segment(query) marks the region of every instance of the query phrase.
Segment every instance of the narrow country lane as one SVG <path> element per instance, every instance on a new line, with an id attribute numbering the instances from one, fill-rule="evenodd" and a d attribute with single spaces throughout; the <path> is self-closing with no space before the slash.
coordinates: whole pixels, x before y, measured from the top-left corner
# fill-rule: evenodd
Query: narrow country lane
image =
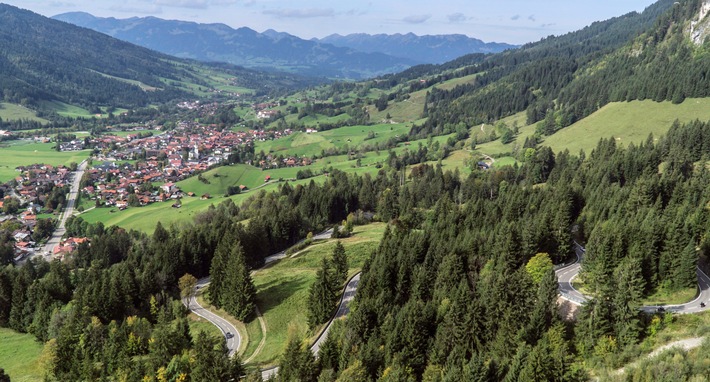
<path id="1" fill-rule="evenodd" d="M 230 357 L 236 354 L 241 344 L 241 337 L 236 328 L 231 323 L 201 306 L 193 296 L 189 299 L 189 304 L 183 301 L 190 311 L 203 318 L 219 328 L 225 337 Z M 331 319 L 321 335 L 310 349 L 317 355 L 321 344 L 326 338 L 334 319 L 340 318 L 348 314 L 349 310 L 349 304 L 354 297 L 360 278 L 359 272 L 348 281 L 339 306 L 336 315 Z M 286 257 L 286 251 L 281 251 L 266 258 L 264 266 Z M 332 234 L 333 230 L 332 228 L 313 236 L 313 240 L 321 240 L 329 238 Z M 208 277 L 199 279 L 195 289 L 202 289 L 209 285 L 210 279 Z M 262 374 L 264 379 L 277 373 L 278 367 L 262 370 Z"/>
<path id="2" fill-rule="evenodd" d="M 564 299 L 576 305 L 581 305 L 588 300 L 589 297 L 584 295 L 573 287 L 572 283 L 580 272 L 585 250 L 582 246 L 575 242 L 575 251 L 577 258 L 575 262 L 569 265 L 560 268 L 555 271 L 558 279 L 558 285 L 560 296 Z M 658 306 L 658 305 L 641 307 L 640 309 L 646 312 L 651 313 L 657 312 L 661 307 L 664 311 L 682 314 L 697 313 L 710 310 L 710 277 L 697 267 L 698 287 L 699 291 L 698 295 L 694 300 L 684 304 Z M 701 307 L 701 303 L 705 305 Z"/>
<path id="3" fill-rule="evenodd" d="M 347 316 L 350 310 L 349 305 L 354 298 L 360 280 L 361 272 L 359 272 L 352 277 L 347 283 L 344 291 L 337 311 L 333 318 L 328 323 L 326 327 L 311 347 L 312 352 L 317 356 L 319 354 L 320 348 L 327 338 L 332 325 L 333 325 L 334 320 Z"/>
<path id="4" fill-rule="evenodd" d="M 581 269 L 581 264 L 584 254 L 584 248 L 575 242 L 575 249 L 576 261 L 573 263 L 556 270 L 555 272 L 558 279 L 559 289 L 561 297 L 578 305 L 580 305 L 586 301 L 587 297 L 573 287 L 572 283 L 579 273 Z"/>
<path id="5" fill-rule="evenodd" d="M 214 325 L 219 328 L 226 340 L 226 345 L 231 358 L 238 350 L 241 344 L 241 337 L 235 326 L 225 319 L 211 312 L 200 305 L 193 294 L 186 305 L 184 300 L 183 303 L 195 314 L 207 320 Z M 196 289 L 204 289 L 209 283 L 209 278 L 204 278 L 197 281 Z"/>

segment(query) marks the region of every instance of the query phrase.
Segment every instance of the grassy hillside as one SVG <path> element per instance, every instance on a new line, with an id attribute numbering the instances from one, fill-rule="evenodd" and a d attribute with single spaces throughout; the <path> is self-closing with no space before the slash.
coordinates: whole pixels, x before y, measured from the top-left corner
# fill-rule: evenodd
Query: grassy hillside
<path id="1" fill-rule="evenodd" d="M 11 141 L 7 146 L 0 146 L 0 182 L 6 182 L 16 177 L 19 173 L 14 169 L 18 166 L 39 163 L 55 165 L 68 165 L 73 162 L 79 163 L 88 157 L 89 151 L 58 152 L 52 149 L 53 143 L 34 143 L 30 141 Z"/>
<path id="2" fill-rule="evenodd" d="M 582 149 L 589 153 L 596 145 L 600 139 L 614 137 L 619 144 L 640 143 L 646 140 L 649 134 L 653 134 L 657 138 L 665 134 L 676 119 L 683 123 L 698 119 L 703 120 L 710 120 L 710 98 L 686 99 L 682 104 L 674 104 L 669 101 L 657 102 L 651 100 L 610 103 L 588 117 L 546 138 L 542 144 L 550 146 L 555 153 L 567 149 L 575 155 Z M 505 145 L 498 140 L 478 145 L 476 151 L 493 156 L 510 153 L 514 150 L 515 145 L 522 146 L 526 137 L 532 136 L 535 131 L 535 125 L 524 126 L 520 124 L 520 131 L 515 141 Z M 520 118 L 523 113 L 502 120 L 510 125 L 513 118 Z"/>
<path id="3" fill-rule="evenodd" d="M 37 117 L 36 112 L 25 107 L 20 105 L 10 103 L 0 102 L 0 118 L 4 121 L 8 121 L 25 119 L 39 122 L 44 124 L 49 122 L 48 120 L 41 118 Z"/>
<path id="4" fill-rule="evenodd" d="M 35 337 L 29 334 L 22 334 L 6 328 L 0 328 L 0 365 L 10 377 L 13 382 L 38 382 L 43 380 L 43 373 L 40 360 L 43 346 L 36 341 Z"/>
<path id="5" fill-rule="evenodd" d="M 355 157 L 350 158 L 346 155 L 325 157 L 316 161 L 311 166 L 295 167 L 265 170 L 252 166 L 240 164 L 221 167 L 205 172 L 202 176 L 210 183 L 206 184 L 193 177 L 177 183 L 184 192 L 195 192 L 196 197 L 187 197 L 182 199 L 182 209 L 171 208 L 171 202 L 157 203 L 142 207 L 131 208 L 121 211 L 115 208 L 99 208 L 86 211 L 81 215 L 84 220 L 92 223 L 99 221 L 108 226 L 115 225 L 128 229 L 134 229 L 145 232 L 153 232 L 156 222 L 161 221 L 164 225 L 190 223 L 195 215 L 212 204 L 218 204 L 225 199 L 224 195 L 229 186 L 245 185 L 249 188 L 247 192 L 229 197 L 237 204 L 257 192 L 265 191 L 269 192 L 277 190 L 280 184 L 279 179 L 288 180 L 291 185 L 305 184 L 311 181 L 322 182 L 326 179 L 322 174 L 311 178 L 293 181 L 298 171 L 309 169 L 316 174 L 321 174 L 323 170 L 332 168 L 351 173 L 376 175 L 382 164 L 386 162 L 390 153 L 384 150 L 379 152 L 369 152 L 362 155 L 359 168 Z M 399 155 L 406 150 L 416 150 L 419 144 L 426 145 L 427 139 L 410 142 L 410 146 L 402 144 L 392 150 Z M 445 159 L 444 168 L 453 170 L 455 161 Z M 450 136 L 433 137 L 433 142 L 444 143 Z M 202 201 L 200 196 L 208 192 L 212 198 Z M 461 167 L 466 154 L 457 154 L 454 158 L 461 159 Z M 273 181 L 267 184 L 263 181 L 268 174 Z M 466 175 L 470 170 L 462 169 L 462 174 Z"/>
<path id="6" fill-rule="evenodd" d="M 682 123 L 698 119 L 706 121 L 710 119 L 710 97 L 701 99 L 686 99 L 683 103 L 675 105 L 670 102 L 657 102 L 649 100 L 609 104 L 588 117 L 556 133 L 545 140 L 542 144 L 550 146 L 555 152 L 567 149 L 572 153 L 578 153 L 581 148 L 588 152 L 598 143 L 599 139 L 614 137 L 619 144 L 639 143 L 645 140 L 651 132 L 656 138 L 665 134 L 677 118 Z"/>
<path id="7" fill-rule="evenodd" d="M 83 219 L 91 223 L 100 221 L 107 226 L 115 225 L 128 229 L 133 229 L 145 232 L 152 233 L 158 220 L 164 225 L 191 223 L 195 215 L 200 213 L 212 204 L 218 204 L 226 199 L 223 192 L 213 195 L 210 199 L 202 200 L 199 193 L 194 197 L 182 198 L 182 208 L 172 208 L 172 202 L 160 202 L 141 207 L 131 208 L 121 211 L 116 208 L 102 207 L 89 210 L 80 215 Z M 252 195 L 256 191 L 252 191 L 229 197 L 237 204 Z M 277 190 L 280 182 L 273 182 L 259 189 L 268 192 Z M 295 184 L 308 182 L 310 179 L 290 183 Z M 315 181 L 320 181 L 323 177 L 315 177 Z"/>
<path id="8" fill-rule="evenodd" d="M 84 219 L 91 222 L 100 221 L 108 225 L 118 225 L 151 233 L 157 220 L 167 224 L 192 221 L 194 215 L 211 204 L 217 204 L 222 201 L 229 186 L 246 185 L 252 191 L 257 188 L 269 191 L 277 189 L 278 184 L 263 184 L 267 175 L 275 180 L 295 178 L 298 171 L 308 169 L 319 175 L 323 169 L 332 168 L 359 174 L 369 173 L 375 175 L 379 170 L 378 165 L 385 164 L 389 155 L 388 151 L 363 153 L 358 168 L 356 158 L 345 155 L 332 156 L 319 159 L 310 166 L 265 170 L 246 165 L 235 165 L 217 168 L 202 174 L 209 184 L 202 183 L 195 177 L 179 182 L 181 189 L 200 195 L 208 192 L 213 199 L 185 198 L 181 209 L 171 208 L 171 203 L 159 203 L 148 206 L 121 211 L 104 208 L 92 210 L 83 214 Z M 583 120 L 548 137 L 543 144 L 551 146 L 555 152 L 567 149 L 576 154 L 582 149 L 589 153 L 601 138 L 615 137 L 620 144 L 641 143 L 651 133 L 658 137 L 667 131 L 675 119 L 685 122 L 696 119 L 710 120 L 710 99 L 688 99 L 681 104 L 676 105 L 669 102 L 637 101 L 610 104 Z M 326 147 L 358 146 L 406 133 L 407 124 L 345 127 L 312 134 L 297 133 L 285 138 L 259 143 L 257 149 L 284 155 L 309 155 L 318 154 Z M 501 120 L 509 127 L 516 123 L 519 127 L 519 133 L 514 142 L 504 145 L 498 140 L 477 145 L 477 149 L 472 153 L 466 150 L 456 150 L 441 162 L 444 170 L 458 169 L 464 177 L 472 171 L 464 163 L 472 157 L 477 161 L 483 153 L 497 158 L 494 167 L 515 164 L 515 159 L 510 155 L 517 147 L 522 147 L 525 138 L 534 134 L 536 125 L 524 126 L 525 112 Z M 426 139 L 398 145 L 393 151 L 400 155 L 405 150 L 416 150 L 419 144 L 427 145 Z M 470 133 L 473 137 L 478 134 L 487 135 L 496 130 L 494 125 L 473 126 Z M 249 196 L 248 192 L 231 198 L 238 203 Z M 378 136 L 370 140 L 364 140 L 370 130 L 378 132 Z M 15 171 L 0 167 L 0 176 L 4 171 L 9 175 L 15 176 Z M 433 139 L 441 143 L 445 142 L 450 136 L 440 136 Z M 323 176 L 315 176 L 312 180 L 319 182 L 323 180 Z M 295 183 L 307 183 L 312 179 L 305 179 Z M 471 147 L 469 139 L 464 147 Z"/>

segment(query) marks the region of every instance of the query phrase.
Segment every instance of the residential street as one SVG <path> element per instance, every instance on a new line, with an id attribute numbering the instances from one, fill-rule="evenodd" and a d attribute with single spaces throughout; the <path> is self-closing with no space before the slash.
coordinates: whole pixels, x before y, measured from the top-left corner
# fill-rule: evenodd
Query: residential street
<path id="1" fill-rule="evenodd" d="M 52 260 L 52 253 L 54 249 L 60 242 L 65 232 L 65 225 L 67 218 L 73 214 L 75 205 L 79 190 L 80 183 L 88 163 L 87 160 L 83 160 L 78 166 L 76 171 L 72 173 L 72 182 L 69 194 L 66 199 L 66 205 L 55 230 L 50 238 L 42 251 L 35 253 L 35 257 L 39 256 L 43 256 L 45 260 L 50 261 Z"/>

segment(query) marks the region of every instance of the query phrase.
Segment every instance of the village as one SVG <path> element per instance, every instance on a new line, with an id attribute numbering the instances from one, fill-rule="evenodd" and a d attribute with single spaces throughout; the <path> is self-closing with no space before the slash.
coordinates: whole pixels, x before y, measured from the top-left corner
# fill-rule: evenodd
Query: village
<path id="1" fill-rule="evenodd" d="M 158 202 L 171 202 L 173 207 L 181 208 L 181 198 L 188 197 L 210 198 L 210 195 L 196 195 L 188 190 L 181 190 L 176 183 L 189 177 L 196 176 L 218 165 L 234 163 L 245 163 L 265 169 L 284 167 L 305 166 L 313 163 L 310 157 L 278 157 L 267 154 L 254 155 L 255 142 L 277 139 L 292 134 L 291 130 L 260 131 L 256 130 L 241 131 L 221 130 L 215 125 L 204 125 L 194 122 L 178 122 L 174 129 L 153 135 L 138 128 L 123 137 L 109 133 L 69 142 L 58 142 L 62 151 L 93 149 L 90 160 L 91 165 L 85 172 L 80 184 L 81 199 L 92 200 L 92 207 L 110 207 L 122 210 L 127 208 L 143 206 Z M 0 200 L 0 227 L 11 227 L 15 250 L 15 260 L 19 261 L 41 250 L 41 242 L 50 235 L 55 223 L 52 214 L 62 208 L 72 172 L 77 166 L 53 166 L 44 164 L 16 167 L 19 174 L 12 181 L 0 186 L 3 191 L 4 198 Z M 66 238 L 54 248 L 54 257 L 60 257 L 75 250 L 86 238 Z M 49 226 L 49 233 L 38 229 L 38 225 Z M 37 219 L 38 213 L 47 217 Z"/>
<path id="2" fill-rule="evenodd" d="M 71 167 L 40 164 L 17 167 L 20 174 L 11 181 L 0 187 L 4 197 L 0 202 L 0 227 L 10 233 L 10 239 L 14 241 L 13 261 L 18 262 L 42 251 L 41 243 L 51 235 L 54 230 L 55 221 L 49 215 L 61 209 L 66 201 L 66 192 L 71 181 L 72 171 L 76 169 L 73 163 Z M 70 237 L 61 241 L 53 250 L 53 255 L 59 257 L 77 250 L 79 244 L 86 242 L 87 238 L 76 238 Z"/>

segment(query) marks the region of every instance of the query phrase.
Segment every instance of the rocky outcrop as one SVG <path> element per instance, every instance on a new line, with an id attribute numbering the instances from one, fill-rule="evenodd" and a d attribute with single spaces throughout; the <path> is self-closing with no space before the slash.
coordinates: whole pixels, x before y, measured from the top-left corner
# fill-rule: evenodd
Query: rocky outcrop
<path id="1" fill-rule="evenodd" d="M 699 13 L 695 19 L 691 21 L 687 33 L 695 45 L 702 45 L 710 35 L 710 17 L 708 17 L 710 13 L 710 0 L 705 0 L 701 6 Z"/>

